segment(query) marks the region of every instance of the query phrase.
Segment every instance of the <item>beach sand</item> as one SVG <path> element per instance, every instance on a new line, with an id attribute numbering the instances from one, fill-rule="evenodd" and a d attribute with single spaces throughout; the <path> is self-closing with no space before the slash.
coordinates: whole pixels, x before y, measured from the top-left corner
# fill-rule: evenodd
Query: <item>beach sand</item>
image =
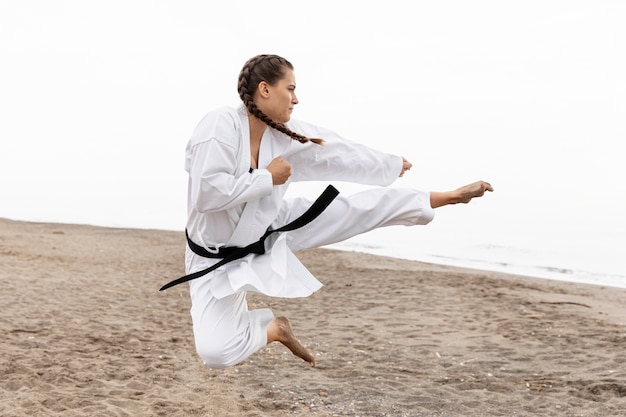
<path id="1" fill-rule="evenodd" d="M 323 249 L 311 250 L 298 255 L 325 286 L 310 298 L 284 300 L 249 294 L 250 307 L 270 307 L 278 315 L 288 315 L 300 340 L 316 354 L 317 366 L 313 369 L 278 343 L 266 347 L 241 364 L 222 371 L 204 367 L 195 352 L 189 311 L 190 301 L 186 284 L 159 293 L 160 285 L 183 274 L 184 233 L 0 220 L 0 332 L 0 416 L 23 416 L 431 416 L 626 416 L 626 290 L 621 289 L 545 280 Z"/>

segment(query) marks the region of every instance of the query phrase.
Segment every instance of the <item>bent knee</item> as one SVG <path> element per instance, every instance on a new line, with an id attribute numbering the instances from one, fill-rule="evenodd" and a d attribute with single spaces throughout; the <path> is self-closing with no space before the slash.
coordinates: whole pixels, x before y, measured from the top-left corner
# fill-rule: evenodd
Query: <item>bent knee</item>
<path id="1" fill-rule="evenodd" d="M 211 368 L 222 369 L 236 364 L 236 363 L 240 361 L 233 357 L 223 345 L 218 343 L 208 343 L 196 343 L 196 349 L 197 353 L 205 365 Z"/>
<path id="2" fill-rule="evenodd" d="M 243 339 L 238 338 L 235 340 L 231 339 L 221 340 L 200 340 L 196 339 L 196 350 L 199 356 L 205 365 L 211 368 L 220 369 L 226 368 L 237 364 L 243 361 L 252 353 Z"/>
<path id="3" fill-rule="evenodd" d="M 267 314 L 264 310 L 255 310 L 256 314 L 249 312 L 246 320 L 240 319 L 240 326 L 233 326 L 231 322 L 227 321 L 216 326 L 204 326 L 199 322 L 194 322 L 194 335 L 196 351 L 203 362 L 206 366 L 219 369 L 235 365 L 241 362 L 267 344 L 266 325 L 265 321 L 269 322 L 273 317 L 272 313 Z M 252 321 L 254 326 L 246 325 Z M 259 318 L 265 318 L 262 322 Z"/>

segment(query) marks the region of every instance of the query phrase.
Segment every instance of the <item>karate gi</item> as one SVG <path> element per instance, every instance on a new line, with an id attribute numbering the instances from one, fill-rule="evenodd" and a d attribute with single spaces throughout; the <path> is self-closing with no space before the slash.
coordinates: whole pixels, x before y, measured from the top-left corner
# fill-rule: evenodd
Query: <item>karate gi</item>
<path id="1" fill-rule="evenodd" d="M 302 144 L 271 128 L 265 130 L 259 152 L 258 169 L 250 169 L 250 142 L 248 117 L 245 107 L 224 107 L 208 113 L 198 124 L 187 145 L 185 169 L 189 173 L 187 230 L 192 241 L 208 250 L 226 246 L 245 246 L 257 240 L 270 227 L 274 229 L 284 225 L 301 215 L 312 203 L 312 199 L 283 199 L 289 183 L 297 181 L 346 181 L 377 186 L 387 186 L 397 179 L 402 168 L 402 157 L 380 152 L 342 138 L 334 132 L 301 121 L 291 120 L 287 125 L 291 130 L 312 138 L 321 138 L 326 142 L 321 146 L 310 142 Z M 339 195 L 319 217 L 309 224 L 294 231 L 275 234 L 266 242 L 267 252 L 262 255 L 250 255 L 227 264 L 204 276 L 189 282 L 192 305 L 191 312 L 197 352 L 207 366 L 217 368 L 226 367 L 240 362 L 267 344 L 266 328 L 274 316 L 269 309 L 247 310 L 246 291 L 254 291 L 275 297 L 306 297 L 318 290 L 322 285 L 300 262 L 293 252 L 338 242 L 379 227 L 394 225 L 428 224 L 434 216 L 429 193 L 417 190 L 396 188 L 374 188 L 351 196 Z M 277 156 L 281 156 L 291 164 L 291 177 L 284 185 L 273 185 L 271 173 L 264 168 Z M 187 273 L 193 273 L 217 263 L 220 259 L 199 257 L 187 247 L 185 259 Z"/>

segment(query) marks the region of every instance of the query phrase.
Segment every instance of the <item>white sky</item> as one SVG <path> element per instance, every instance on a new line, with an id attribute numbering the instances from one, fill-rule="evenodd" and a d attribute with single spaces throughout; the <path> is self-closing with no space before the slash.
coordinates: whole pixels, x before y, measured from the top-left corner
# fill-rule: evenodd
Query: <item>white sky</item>
<path id="1" fill-rule="evenodd" d="M 184 146 L 194 126 L 207 111 L 221 105 L 237 105 L 236 77 L 247 58 L 260 53 L 277 53 L 295 65 L 300 103 L 292 117 L 329 127 L 346 137 L 407 157 L 415 168 L 396 184 L 428 189 L 449 189 L 481 178 L 492 182 L 497 192 L 461 210 L 442 210 L 440 228 L 463 223 L 467 232 L 531 230 L 534 224 L 559 230 L 596 227 L 626 229 L 621 213 L 626 202 L 626 172 L 622 148 L 626 132 L 626 1 L 411 1 L 401 0 L 348 2 L 321 0 L 313 2 L 279 1 L 88 1 L 0 0 L 0 217 L 34 220 L 183 230 L 185 219 L 186 176 L 183 170 Z"/>

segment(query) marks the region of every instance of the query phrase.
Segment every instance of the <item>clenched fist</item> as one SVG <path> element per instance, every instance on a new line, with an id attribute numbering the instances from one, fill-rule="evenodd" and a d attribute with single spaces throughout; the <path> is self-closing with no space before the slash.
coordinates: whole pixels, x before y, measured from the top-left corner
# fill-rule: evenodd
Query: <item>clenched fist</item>
<path id="1" fill-rule="evenodd" d="M 279 157 L 274 158 L 266 168 L 272 175 L 273 185 L 280 185 L 285 183 L 291 175 L 291 167 L 290 163 L 283 158 L 279 156 Z"/>

